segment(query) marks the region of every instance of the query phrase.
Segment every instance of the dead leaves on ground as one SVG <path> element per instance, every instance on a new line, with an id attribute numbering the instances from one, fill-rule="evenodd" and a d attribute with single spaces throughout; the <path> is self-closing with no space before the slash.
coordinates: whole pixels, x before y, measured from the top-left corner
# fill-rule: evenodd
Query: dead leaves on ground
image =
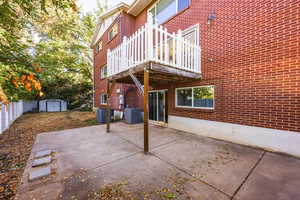
<path id="1" fill-rule="evenodd" d="M 63 112 L 59 113 L 38 113 L 26 114 L 15 121 L 11 128 L 0 135 L 0 199 L 8 199 L 6 200 L 14 199 L 18 185 L 22 176 L 26 163 L 28 159 L 37 134 L 44 132 L 75 128 L 89 126 L 91 120 L 95 119 L 95 114 L 92 112 Z"/>

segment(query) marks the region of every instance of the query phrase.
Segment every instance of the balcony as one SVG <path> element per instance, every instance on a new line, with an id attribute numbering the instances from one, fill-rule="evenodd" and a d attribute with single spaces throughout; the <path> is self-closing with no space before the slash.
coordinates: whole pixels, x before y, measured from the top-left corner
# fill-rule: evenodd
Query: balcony
<path id="1" fill-rule="evenodd" d="M 145 67 L 150 67 L 150 70 L 158 72 L 168 76 L 164 76 L 167 80 L 171 80 L 174 77 L 188 78 L 196 79 L 201 77 L 201 50 L 199 45 L 190 42 L 190 41 L 183 38 L 181 30 L 176 33 L 169 33 L 167 29 L 163 27 L 153 23 L 152 16 L 148 16 L 148 22 L 128 38 L 124 37 L 123 41 L 119 46 L 112 50 L 108 50 L 108 57 L 107 62 L 109 79 L 121 79 L 127 77 L 129 73 L 137 73 L 144 70 Z M 158 79 L 162 80 L 163 78 Z"/>

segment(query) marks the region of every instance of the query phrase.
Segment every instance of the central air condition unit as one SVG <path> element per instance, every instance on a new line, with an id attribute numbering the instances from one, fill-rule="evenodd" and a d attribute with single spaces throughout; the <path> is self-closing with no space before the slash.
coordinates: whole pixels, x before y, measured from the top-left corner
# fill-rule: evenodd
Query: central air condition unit
<path id="1" fill-rule="evenodd" d="M 126 108 L 124 112 L 124 117 L 126 122 L 132 124 L 141 123 L 143 121 L 141 111 L 141 109 L 137 108 Z"/>

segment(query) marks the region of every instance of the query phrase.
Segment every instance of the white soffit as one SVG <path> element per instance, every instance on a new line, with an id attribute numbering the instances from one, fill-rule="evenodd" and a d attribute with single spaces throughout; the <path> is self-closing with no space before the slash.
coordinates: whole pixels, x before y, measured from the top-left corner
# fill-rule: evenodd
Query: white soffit
<path id="1" fill-rule="evenodd" d="M 146 8 L 153 0 L 135 0 L 133 4 L 132 4 L 127 12 L 132 15 L 136 16 Z"/>

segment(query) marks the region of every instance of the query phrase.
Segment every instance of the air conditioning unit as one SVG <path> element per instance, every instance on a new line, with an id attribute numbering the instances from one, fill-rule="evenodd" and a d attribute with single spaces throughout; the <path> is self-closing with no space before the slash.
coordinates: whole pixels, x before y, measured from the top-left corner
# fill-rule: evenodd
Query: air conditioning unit
<path id="1" fill-rule="evenodd" d="M 141 111 L 141 109 L 137 108 L 126 108 L 124 111 L 124 117 L 126 122 L 130 124 L 134 124 L 141 123 L 143 121 Z"/>

